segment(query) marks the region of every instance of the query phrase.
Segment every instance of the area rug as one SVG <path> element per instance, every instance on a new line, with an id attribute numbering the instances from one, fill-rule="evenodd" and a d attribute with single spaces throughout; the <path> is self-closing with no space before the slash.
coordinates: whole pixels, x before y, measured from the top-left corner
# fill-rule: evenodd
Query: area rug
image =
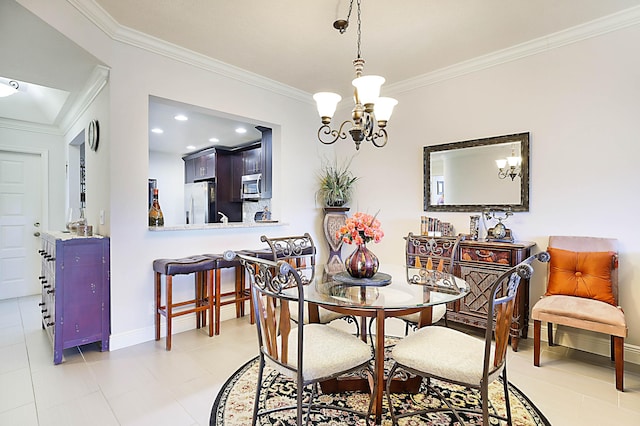
<path id="1" fill-rule="evenodd" d="M 247 363 L 232 375 L 221 389 L 213 405 L 209 425 L 224 426 L 247 426 L 251 424 L 258 369 L 258 357 Z M 295 404 L 296 391 L 294 383 L 273 370 L 265 368 L 264 379 L 268 393 L 260 402 L 260 408 Z M 526 396 L 510 383 L 508 387 L 514 426 L 551 426 L 548 421 Z M 455 407 L 480 408 L 480 396 L 478 391 L 442 382 L 431 381 Z M 347 406 L 356 410 L 366 412 L 369 402 L 369 394 L 362 392 L 343 392 L 336 394 L 323 394 L 319 396 L 322 402 L 340 406 Z M 408 407 L 412 410 L 419 407 L 444 405 L 434 394 L 423 394 L 426 387 L 424 382 L 418 394 L 393 394 L 393 405 L 403 410 Z M 350 414 L 333 410 L 323 410 L 318 414 L 312 415 L 312 424 L 317 426 L 366 425 L 365 419 Z M 400 425 L 415 426 L 438 426 L 459 424 L 450 413 L 442 412 L 419 417 L 415 416 L 400 420 Z M 260 417 L 258 425 L 296 425 L 295 410 L 288 410 Z M 504 402 L 501 382 L 497 381 L 490 385 L 489 393 L 492 411 L 505 415 Z M 482 418 L 472 415 L 463 415 L 463 419 L 470 425 L 482 425 Z M 385 396 L 382 426 L 390 426 L 392 423 L 387 410 L 387 402 Z M 492 418 L 491 425 L 507 424 Z"/>

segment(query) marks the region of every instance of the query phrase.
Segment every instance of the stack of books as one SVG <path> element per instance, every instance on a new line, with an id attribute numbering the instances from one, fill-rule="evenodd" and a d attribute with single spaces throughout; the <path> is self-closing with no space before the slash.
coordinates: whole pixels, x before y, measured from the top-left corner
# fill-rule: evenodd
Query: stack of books
<path id="1" fill-rule="evenodd" d="M 439 219 L 426 216 L 421 216 L 421 234 L 424 235 L 439 237 L 440 236 L 454 236 L 454 229 L 451 223 L 440 221 Z"/>

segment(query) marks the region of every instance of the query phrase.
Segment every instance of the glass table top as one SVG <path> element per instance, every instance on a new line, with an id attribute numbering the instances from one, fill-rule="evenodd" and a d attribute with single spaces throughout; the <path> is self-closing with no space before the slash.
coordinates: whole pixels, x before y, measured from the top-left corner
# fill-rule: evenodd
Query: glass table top
<path id="1" fill-rule="evenodd" d="M 305 286 L 304 301 L 324 305 L 369 309 L 405 309 L 425 307 L 455 301 L 465 296 L 469 291 L 469 285 L 462 279 L 449 274 L 442 274 L 437 277 L 441 280 L 447 280 L 456 286 L 459 292 L 445 291 L 438 291 L 438 280 L 431 282 L 427 280 L 419 284 L 409 283 L 407 277 L 407 271 L 404 265 L 381 265 L 379 272 L 391 275 L 391 281 L 388 285 L 380 286 L 346 284 L 332 279 L 332 274 L 327 273 L 323 267 L 318 268 L 323 272 L 316 274 L 315 282 Z M 297 298 L 297 289 L 293 288 L 284 291 L 292 298 Z M 410 277 L 414 276 L 412 271 Z"/>

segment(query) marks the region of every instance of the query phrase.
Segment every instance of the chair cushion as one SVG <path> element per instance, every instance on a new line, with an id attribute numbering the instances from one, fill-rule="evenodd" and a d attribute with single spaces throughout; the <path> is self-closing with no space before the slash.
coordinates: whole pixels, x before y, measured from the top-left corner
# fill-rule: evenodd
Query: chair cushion
<path id="1" fill-rule="evenodd" d="M 541 298 L 534 306 L 532 310 L 532 319 L 554 323 L 622 337 L 627 337 L 627 327 L 625 317 L 621 308 L 596 300 L 563 295 L 555 295 Z"/>
<path id="2" fill-rule="evenodd" d="M 546 295 L 566 295 L 594 299 L 614 305 L 616 304 L 612 289 L 611 275 L 613 252 L 575 252 L 549 247 L 548 251 L 551 256 L 549 268 L 549 278 Z"/>
<path id="3" fill-rule="evenodd" d="M 320 324 L 327 324 L 332 321 L 341 318 L 346 315 L 339 313 L 326 309 L 320 306 L 318 309 L 319 314 L 319 318 Z M 293 321 L 297 323 L 298 322 L 298 313 L 297 302 L 289 302 L 290 316 Z M 305 302 L 304 315 L 304 324 L 309 324 L 309 313 L 308 308 Z"/>
<path id="4" fill-rule="evenodd" d="M 305 382 L 333 376 L 361 365 L 372 359 L 372 351 L 370 346 L 355 336 L 327 325 L 315 324 L 304 325 L 303 364 L 303 378 Z M 292 328 L 289 339 L 288 364 L 293 367 L 297 367 L 297 331 Z M 295 374 L 290 371 L 279 366 L 272 362 L 268 363 L 282 374 L 295 379 Z"/>
<path id="5" fill-rule="evenodd" d="M 392 357 L 399 363 L 412 369 L 449 380 L 477 385 L 481 382 L 483 373 L 484 351 L 485 344 L 484 340 L 449 328 L 438 326 L 422 328 L 399 341 L 392 351 Z M 489 376 L 489 381 L 493 381 L 502 370 L 498 369 Z"/>
<path id="6" fill-rule="evenodd" d="M 432 324 L 436 323 L 445 316 L 446 312 L 446 304 L 440 304 L 432 306 Z M 420 312 L 416 312 L 416 313 L 405 315 L 398 317 L 403 320 L 411 323 L 418 324 L 420 317 Z"/>

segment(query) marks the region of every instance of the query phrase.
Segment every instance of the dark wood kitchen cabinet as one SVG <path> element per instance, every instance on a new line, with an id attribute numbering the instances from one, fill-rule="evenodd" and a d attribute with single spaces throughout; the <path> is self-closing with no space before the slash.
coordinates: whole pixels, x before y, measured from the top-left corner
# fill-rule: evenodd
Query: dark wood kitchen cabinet
<path id="1" fill-rule="evenodd" d="M 191 183 L 204 180 L 213 180 L 216 176 L 216 150 L 213 148 L 209 148 L 202 151 L 184 156 L 183 159 L 185 163 L 185 183 Z"/>
<path id="2" fill-rule="evenodd" d="M 53 344 L 53 358 L 54 364 L 62 363 L 63 349 L 100 341 L 101 351 L 109 350 L 110 327 L 110 267 L 109 238 L 100 236 L 90 237 L 79 237 L 66 233 L 53 232 L 41 234 L 41 273 L 39 277 L 42 287 L 42 298 L 40 304 L 42 316 L 42 326 L 49 336 Z"/>
<path id="3" fill-rule="evenodd" d="M 447 321 L 460 323 L 482 329 L 486 329 L 487 301 L 484 293 L 486 289 L 494 283 L 496 278 L 510 268 L 516 265 L 528 257 L 535 243 L 527 242 L 504 243 L 500 242 L 485 242 L 470 240 L 465 240 L 460 243 L 455 270 L 455 275 L 465 280 L 470 286 L 469 294 L 449 307 L 447 314 Z M 511 343 L 513 350 L 517 351 L 519 338 L 527 338 L 529 311 L 529 281 L 522 278 L 518 291 L 514 308 L 511 330 Z"/>
<path id="4" fill-rule="evenodd" d="M 262 179 L 261 180 L 261 191 L 263 199 L 271 198 L 272 194 L 272 170 L 273 166 L 272 161 L 272 129 L 270 128 L 260 126 L 256 126 L 257 129 L 262 132 L 261 145 L 261 155 L 260 159 Z"/>
<path id="5" fill-rule="evenodd" d="M 243 172 L 244 175 L 249 175 L 263 172 L 262 171 L 262 151 L 261 144 L 259 144 L 254 147 L 246 150 L 242 152 Z"/>

